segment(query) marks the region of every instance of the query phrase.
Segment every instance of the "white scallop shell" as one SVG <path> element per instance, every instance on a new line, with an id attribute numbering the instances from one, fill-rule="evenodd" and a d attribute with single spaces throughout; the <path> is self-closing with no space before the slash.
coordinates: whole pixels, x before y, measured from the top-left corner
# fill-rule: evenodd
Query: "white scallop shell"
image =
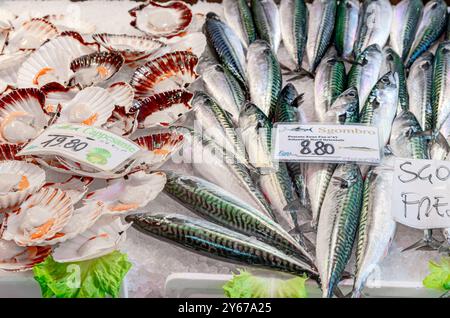
<path id="1" fill-rule="evenodd" d="M 182 148 L 185 139 L 184 135 L 176 131 L 165 132 L 161 132 L 139 137 L 139 138 L 132 140 L 143 149 L 136 157 L 136 162 L 140 165 L 146 165 L 152 170 L 156 170 L 162 165 L 176 152 Z"/>
<path id="2" fill-rule="evenodd" d="M 7 22 L 0 20 L 0 54 L 4 52 L 3 51 L 6 45 L 10 33 L 13 29 L 12 25 L 8 22 Z"/>
<path id="3" fill-rule="evenodd" d="M 111 85 L 107 88 L 107 90 L 115 101 L 115 106 L 124 107 L 126 112 L 129 112 L 132 106 L 134 98 L 134 91 L 130 84 L 123 82 L 118 82 Z"/>
<path id="4" fill-rule="evenodd" d="M 62 104 L 62 110 L 59 117 L 56 122 L 59 123 L 76 123 L 99 127 L 105 123 L 111 115 L 115 105 L 115 101 L 107 90 L 99 87 L 89 87 L 82 90 L 70 101 Z"/>
<path id="5" fill-rule="evenodd" d="M 83 199 L 84 195 L 88 192 L 88 186 L 93 182 L 93 178 L 72 176 L 67 180 L 63 182 L 55 183 L 48 183 L 43 186 L 46 187 L 50 187 L 62 190 L 68 194 L 71 200 L 74 205 Z"/>
<path id="6" fill-rule="evenodd" d="M 154 57 L 162 49 L 166 47 L 166 46 L 163 42 L 147 36 L 138 36 L 123 34 L 116 34 L 100 33 L 93 35 L 93 39 L 109 51 L 119 51 L 125 59 L 125 63 L 132 63 L 144 59 Z"/>
<path id="7" fill-rule="evenodd" d="M 25 22 L 17 29 L 13 31 L 9 38 L 8 44 L 6 48 L 6 52 L 15 52 L 19 50 L 33 50 L 38 48 L 44 43 L 48 40 L 54 38 L 58 35 L 58 31 L 56 27 L 51 23 L 41 18 L 34 18 Z"/>
<path id="8" fill-rule="evenodd" d="M 143 171 L 137 171 L 139 172 L 132 173 L 121 179 L 116 179 L 110 182 L 106 188 L 100 189 L 87 195 L 85 200 L 92 200 L 104 202 L 106 203 L 106 213 L 115 215 L 132 212 L 144 207 L 151 201 L 155 199 L 159 193 L 163 190 L 166 182 L 166 175 L 161 172 L 147 173 Z"/>
<path id="9" fill-rule="evenodd" d="M 32 88 L 14 90 L 10 94 L 4 95 L 0 98 L 0 130 L 1 136 L 4 142 L 15 143 L 23 143 L 36 137 L 44 128 L 48 123 L 48 118 L 43 110 L 45 103 L 45 95 L 39 90 Z"/>
<path id="10" fill-rule="evenodd" d="M 0 240 L 0 270 L 7 271 L 17 272 L 31 270 L 33 266 L 44 261 L 51 253 L 52 251 L 51 247 L 45 246 L 40 246 L 22 247 L 17 245 L 12 241 Z"/>
<path id="11" fill-rule="evenodd" d="M 85 42 L 80 35 L 74 32 L 67 32 L 51 40 L 46 43 L 36 51 L 32 53 L 19 70 L 17 82 L 19 87 L 41 87 L 48 83 L 55 82 L 59 83 L 66 86 L 73 75 L 70 65 L 73 59 L 98 51 L 98 46 L 90 44 Z"/>
<path id="12" fill-rule="evenodd" d="M 206 37 L 202 32 L 193 32 L 180 37 L 175 37 L 170 39 L 165 42 L 170 50 L 171 51 L 187 51 L 191 52 L 197 56 L 197 57 L 201 57 L 205 50 L 207 44 Z"/>
<path id="13" fill-rule="evenodd" d="M 71 239 L 84 232 L 96 223 L 96 222 L 103 214 L 105 210 L 105 204 L 101 202 L 97 201 L 91 201 L 86 203 L 78 209 L 74 210 L 73 214 L 68 223 L 64 226 L 62 230 L 55 235 L 55 237 L 47 239 L 44 244 L 50 245 L 54 245 L 58 243 L 64 242 Z"/>
<path id="14" fill-rule="evenodd" d="M 98 53 L 94 53 L 76 58 L 70 64 L 70 68 L 74 74 L 68 84 L 72 86 L 77 85 L 83 88 L 94 85 L 98 83 L 106 81 L 114 76 L 122 67 L 124 63 L 124 58 L 119 52 L 100 52 Z"/>
<path id="15" fill-rule="evenodd" d="M 22 203 L 29 195 L 37 191 L 41 188 L 45 181 L 46 176 L 45 171 L 36 165 L 33 164 L 15 160 L 9 160 L 5 161 L 0 161 L 0 210 L 15 207 Z M 20 189 L 19 184 L 22 184 L 26 188 Z"/>
<path id="16" fill-rule="evenodd" d="M 53 256 L 54 260 L 61 263 L 68 262 L 75 262 L 84 261 L 100 257 L 108 254 L 118 249 L 126 239 L 126 231 L 130 226 L 131 224 L 122 223 L 121 218 L 119 217 L 105 217 L 107 216 L 101 218 L 90 228 L 73 239 L 60 244 L 54 251 Z"/>
<path id="17" fill-rule="evenodd" d="M 66 87 L 63 85 L 56 82 L 52 82 L 45 85 L 41 87 L 41 91 L 45 94 L 46 99 L 45 104 L 45 108 L 44 108 L 47 113 L 56 113 L 58 110 L 58 106 L 62 104 L 67 103 L 74 99 L 76 95 L 80 90 L 78 87 Z"/>
<path id="18" fill-rule="evenodd" d="M 19 246 L 33 246 L 46 245 L 46 240 L 52 238 L 61 231 L 71 218 L 74 210 L 74 208 L 69 195 L 62 190 L 46 187 L 28 197 L 20 206 L 16 211 L 7 213 L 2 226 L 2 238 L 6 240 L 14 240 Z"/>
<path id="19" fill-rule="evenodd" d="M 17 52 L 0 54 L 0 70 L 6 70 L 12 68 L 16 68 L 20 66 L 30 54 L 32 52 L 28 51 L 19 51 Z"/>
<path id="20" fill-rule="evenodd" d="M 54 24 L 61 32 L 66 31 L 74 31 L 78 32 L 82 34 L 90 34 L 94 33 L 96 29 L 95 25 L 89 22 L 74 17 L 70 15 L 58 14 L 51 14 L 53 15 L 48 15 L 43 18 Z"/>
<path id="21" fill-rule="evenodd" d="M 192 12 L 188 5 L 182 1 L 171 1 L 167 3 L 159 3 L 155 1 L 148 1 L 147 3 L 134 8 L 129 11 L 130 15 L 134 18 L 131 23 L 132 26 L 154 37 L 165 37 L 170 38 L 184 33 L 191 23 L 193 18 Z"/>

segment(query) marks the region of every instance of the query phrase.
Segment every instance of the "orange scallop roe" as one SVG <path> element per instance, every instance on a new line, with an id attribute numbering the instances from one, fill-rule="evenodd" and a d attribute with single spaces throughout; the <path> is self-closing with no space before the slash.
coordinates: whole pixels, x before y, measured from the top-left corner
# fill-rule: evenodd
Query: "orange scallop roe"
<path id="1" fill-rule="evenodd" d="M 96 113 L 94 114 L 88 118 L 83 121 L 82 124 L 91 126 L 92 125 L 96 122 L 98 118 L 98 114 Z"/>
<path id="2" fill-rule="evenodd" d="M 34 240 L 40 238 L 46 234 L 47 234 L 54 224 L 54 219 L 50 219 L 42 225 L 38 227 L 36 231 L 30 235 L 30 238 Z"/>
<path id="3" fill-rule="evenodd" d="M 170 153 L 170 151 L 166 149 L 156 149 L 152 151 L 157 155 L 166 155 Z"/>
<path id="4" fill-rule="evenodd" d="M 27 189 L 30 185 L 28 178 L 25 175 L 21 177 L 21 179 L 18 184 L 17 188 L 21 191 Z"/>
<path id="5" fill-rule="evenodd" d="M 33 80 L 33 84 L 36 85 L 40 84 L 39 83 L 39 78 L 49 73 L 50 72 L 54 71 L 54 68 L 48 67 L 44 67 L 36 74 Z"/>
<path id="6" fill-rule="evenodd" d="M 109 210 L 115 212 L 120 212 L 129 210 L 139 208 L 139 205 L 137 204 L 117 204 L 117 205 L 109 207 Z"/>
<path id="7" fill-rule="evenodd" d="M 104 66 L 98 66 L 97 69 L 97 71 L 101 78 L 105 78 L 108 74 L 108 69 Z"/>

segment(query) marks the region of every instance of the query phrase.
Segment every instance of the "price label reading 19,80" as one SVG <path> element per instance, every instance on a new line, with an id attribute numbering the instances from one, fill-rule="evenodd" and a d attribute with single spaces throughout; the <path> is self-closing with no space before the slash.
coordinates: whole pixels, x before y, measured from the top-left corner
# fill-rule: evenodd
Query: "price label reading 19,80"
<path id="1" fill-rule="evenodd" d="M 278 161 L 291 162 L 332 162 L 336 163 L 345 162 L 350 162 L 372 164 L 378 164 L 381 159 L 378 131 L 376 127 L 357 125 L 331 125 L 317 124 L 305 125 L 286 123 L 279 123 L 275 126 L 274 135 L 274 159 Z"/>

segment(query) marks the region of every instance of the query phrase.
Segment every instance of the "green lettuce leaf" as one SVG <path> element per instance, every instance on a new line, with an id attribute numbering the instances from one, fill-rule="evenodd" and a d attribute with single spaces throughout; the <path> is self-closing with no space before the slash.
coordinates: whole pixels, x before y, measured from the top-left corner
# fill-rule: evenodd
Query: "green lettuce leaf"
<path id="1" fill-rule="evenodd" d="M 59 298 L 103 298 L 107 296 L 118 297 L 122 282 L 126 274 L 131 267 L 131 263 L 127 260 L 127 255 L 123 254 L 118 251 L 113 252 L 100 258 L 86 261 L 67 263 L 58 263 L 50 256 L 43 262 L 34 266 L 33 270 L 35 280 L 40 284 L 42 296 L 46 298 L 56 297 Z"/>
<path id="2" fill-rule="evenodd" d="M 290 279 L 266 278 L 253 275 L 246 271 L 240 270 L 240 274 L 233 274 L 233 278 L 224 285 L 223 289 L 226 297 L 231 298 L 307 298 L 307 293 L 305 283 L 308 278 L 306 276 L 302 277 L 297 277 Z"/>
<path id="3" fill-rule="evenodd" d="M 440 264 L 432 261 L 429 262 L 429 266 L 430 274 L 423 280 L 423 284 L 426 288 L 439 290 L 442 291 L 450 291 L 450 257 L 442 257 Z"/>

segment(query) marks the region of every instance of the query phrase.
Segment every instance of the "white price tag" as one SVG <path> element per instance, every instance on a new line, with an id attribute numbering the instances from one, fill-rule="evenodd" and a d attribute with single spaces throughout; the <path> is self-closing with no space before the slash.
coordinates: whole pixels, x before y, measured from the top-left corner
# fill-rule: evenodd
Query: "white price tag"
<path id="1" fill-rule="evenodd" d="M 397 159 L 395 163 L 392 200 L 392 211 L 394 219 L 398 222 L 413 228 L 422 229 L 450 228 L 450 162 L 442 161 L 405 159 Z"/>
<path id="2" fill-rule="evenodd" d="M 297 161 L 308 162 L 349 162 L 373 164 L 378 164 L 381 160 L 379 136 L 377 128 L 368 126 L 358 125 L 339 125 L 311 124 L 305 125 L 286 123 L 280 123 L 275 126 L 274 137 L 274 156 L 275 160 L 293 162 Z"/>
<path id="3" fill-rule="evenodd" d="M 132 142 L 119 136 L 99 128 L 83 125 L 66 123 L 52 125 L 20 151 L 18 155 L 56 155 L 89 165 L 103 171 L 112 171 L 134 155 L 140 150 L 139 146 Z"/>

